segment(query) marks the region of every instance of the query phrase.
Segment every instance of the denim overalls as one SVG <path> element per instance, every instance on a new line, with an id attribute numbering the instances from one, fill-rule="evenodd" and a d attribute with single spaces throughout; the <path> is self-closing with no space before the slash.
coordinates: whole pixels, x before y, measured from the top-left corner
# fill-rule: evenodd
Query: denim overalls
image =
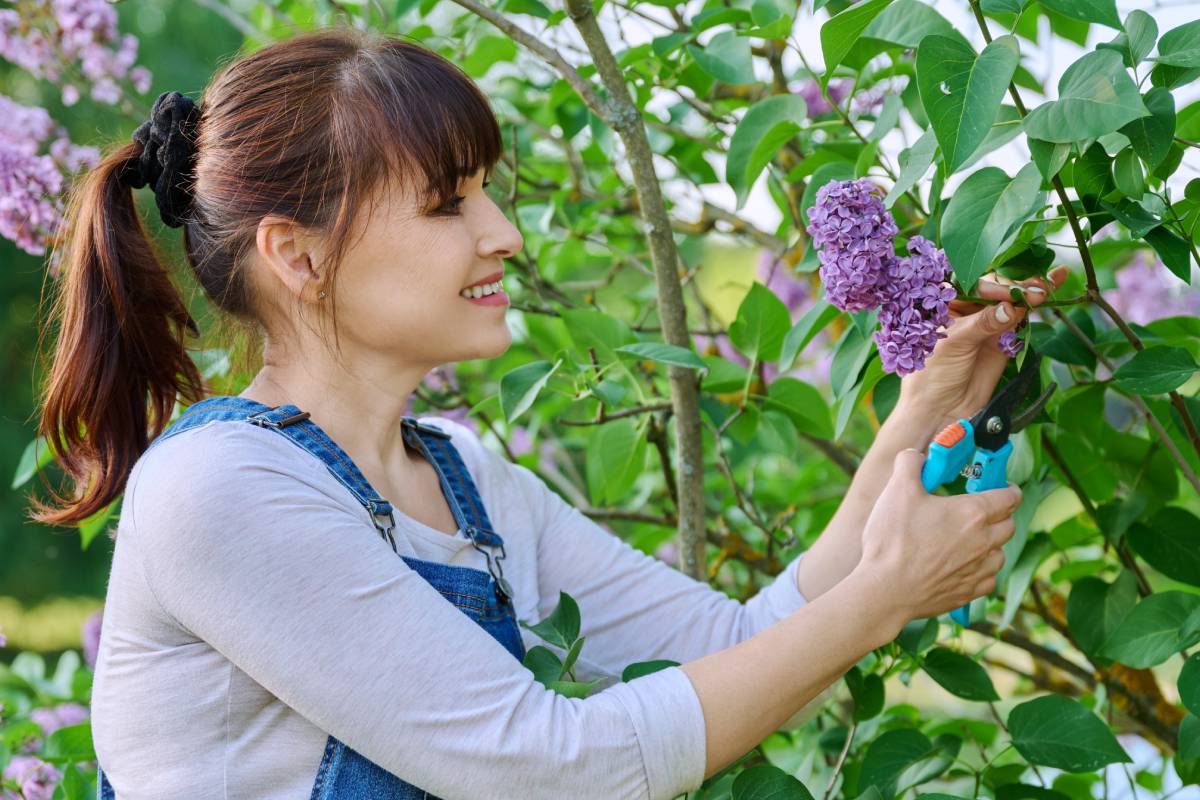
<path id="1" fill-rule="evenodd" d="M 405 416 L 402 427 L 403 438 L 433 465 L 455 520 L 479 551 L 487 555 L 488 571 L 405 556 L 399 557 L 452 603 L 500 642 L 517 660 L 523 662 L 525 653 L 512 602 L 512 590 L 502 573 L 500 560 L 505 557 L 502 539 L 491 528 L 481 497 L 449 435 L 435 426 L 419 424 L 414 417 Z M 215 420 L 255 424 L 275 431 L 322 460 L 331 473 L 348 488 L 371 515 L 377 531 L 398 553 L 392 532 L 395 523 L 391 505 L 376 493 L 345 452 L 296 405 L 267 406 L 239 396 L 218 396 L 193 404 L 149 446 L 187 429 Z M 310 800 L 436 800 L 423 790 L 382 769 L 330 734 L 316 773 Z M 116 800 L 113 788 L 98 765 L 98 800 Z M 499 549 L 495 559 L 481 545 Z"/>

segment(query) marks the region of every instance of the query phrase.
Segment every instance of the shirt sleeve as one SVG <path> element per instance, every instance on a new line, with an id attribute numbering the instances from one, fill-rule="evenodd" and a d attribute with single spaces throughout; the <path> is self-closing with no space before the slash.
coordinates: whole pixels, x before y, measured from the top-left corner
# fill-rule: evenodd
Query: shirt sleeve
<path id="1" fill-rule="evenodd" d="M 586 698 L 568 698 L 547 689 L 501 645 L 395 555 L 345 488 L 330 480 L 325 465 L 268 429 L 216 422 L 175 435 L 148 452 L 127 489 L 134 524 L 123 532 L 139 555 L 147 581 L 165 613 L 307 719 L 385 769 L 446 800 L 493 797 L 669 800 L 701 785 L 705 760 L 705 732 L 700 701 L 686 673 L 675 667 L 604 689 Z"/>
<path id="2" fill-rule="evenodd" d="M 550 614 L 558 603 L 561 589 L 579 604 L 581 620 L 580 637 L 587 637 L 577 661 L 579 677 L 618 676 L 633 662 L 667 659 L 685 663 L 736 645 L 795 612 L 808 602 L 798 587 L 797 566 L 806 553 L 797 554 L 773 580 L 744 603 L 639 550 L 597 524 L 547 486 L 536 474 L 483 445 L 474 432 L 459 423 L 439 417 L 437 423 L 449 432 L 464 456 L 473 459 L 476 471 L 499 483 L 496 491 L 512 493 L 537 510 L 532 518 L 540 519 L 538 553 L 539 620 Z M 834 693 L 836 681 L 780 726 L 793 729 L 810 719 Z M 564 658 L 563 648 L 543 642 L 545 646 Z"/>

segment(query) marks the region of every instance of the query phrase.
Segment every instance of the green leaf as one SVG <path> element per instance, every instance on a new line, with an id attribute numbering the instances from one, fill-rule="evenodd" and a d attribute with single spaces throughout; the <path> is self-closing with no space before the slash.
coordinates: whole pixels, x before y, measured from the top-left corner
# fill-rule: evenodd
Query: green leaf
<path id="1" fill-rule="evenodd" d="M 1139 9 L 1133 9 L 1127 17 L 1124 26 L 1128 41 L 1128 45 L 1132 62 L 1131 67 L 1136 65 L 1145 59 L 1154 48 L 1158 33 L 1157 23 L 1151 15 Z"/>
<path id="2" fill-rule="evenodd" d="M 916 58 L 917 82 L 922 102 L 943 153 L 946 173 L 951 174 L 968 159 L 988 134 L 1019 60 L 1019 48 L 1014 36 L 1001 36 L 988 45 L 979 56 L 962 39 L 930 34 L 921 41 Z"/>
<path id="3" fill-rule="evenodd" d="M 1030 137 L 1050 142 L 1068 143 L 1101 136 L 1117 130 L 1131 121 L 1149 114 L 1133 81 L 1125 70 L 1121 55 L 1109 50 L 1100 50 L 1086 54 L 1066 69 L 1059 82 L 1058 100 L 1046 102 L 1031 111 L 1025 119 L 1025 131 Z"/>
<path id="4" fill-rule="evenodd" d="M 674 666 L 679 666 L 680 662 L 667 659 L 660 659 L 643 662 L 638 662 L 632 663 L 626 666 L 622 673 L 621 678 L 622 682 L 628 682 L 640 677 Z"/>
<path id="5" fill-rule="evenodd" d="M 979 277 L 987 271 L 992 260 L 1006 242 L 1014 238 L 1021 224 L 1034 214 L 1041 201 L 1041 177 L 1035 164 L 1029 163 L 1012 179 L 998 167 L 986 167 L 968 176 L 959 187 L 947 205 L 941 225 L 943 247 L 954 269 L 954 275 L 966 292 L 971 291 Z"/>
<path id="6" fill-rule="evenodd" d="M 46 437 L 38 435 L 26 445 L 19 461 L 10 489 L 18 489 L 28 481 L 47 464 L 54 458 Z"/>
<path id="7" fill-rule="evenodd" d="M 1135 521 L 1126 535 L 1130 545 L 1139 556 L 1164 575 L 1195 586 L 1200 586 L 1200 519 L 1182 507 L 1169 506 L 1159 510 L 1147 524 Z"/>
<path id="8" fill-rule="evenodd" d="M 1027 141 L 1032 158 L 1044 180 L 1049 181 L 1060 172 L 1070 154 L 1071 148 L 1069 144 L 1045 142 L 1030 137 Z"/>
<path id="9" fill-rule="evenodd" d="M 853 388 L 864 365 L 871 354 L 873 346 L 873 339 L 865 335 L 855 326 L 848 326 L 837 344 L 830 368 L 830 381 L 834 399 L 840 399 Z"/>
<path id="10" fill-rule="evenodd" d="M 586 476 L 590 495 L 594 503 L 599 504 L 621 502 L 644 467 L 646 442 L 638 422 L 627 416 L 596 426 L 588 440 L 587 451 Z"/>
<path id="11" fill-rule="evenodd" d="M 1102 648 L 1101 655 L 1118 661 L 1132 668 L 1151 667 L 1163 662 L 1178 650 L 1190 646 L 1200 639 L 1200 630 L 1196 630 L 1196 613 L 1200 606 L 1200 595 L 1174 590 L 1158 592 L 1142 599 L 1124 618 Z"/>
<path id="12" fill-rule="evenodd" d="M 862 762 L 858 783 L 859 793 L 871 787 L 875 787 L 886 800 L 895 797 L 899 777 L 905 769 L 930 754 L 935 747 L 928 737 L 915 729 L 894 729 L 883 732 L 870 745 Z"/>
<path id="13" fill-rule="evenodd" d="M 577 602 L 568 594 L 560 589 L 558 603 L 549 616 L 532 625 L 522 622 L 521 625 L 549 643 L 567 650 L 579 636 L 580 626 L 580 615 Z"/>
<path id="14" fill-rule="evenodd" d="M 768 763 L 763 763 L 742 770 L 733 781 L 729 797 L 733 800 L 814 800 L 811 792 L 797 779 L 780 768 Z"/>
<path id="15" fill-rule="evenodd" d="M 1067 619 L 1068 627 L 1083 650 L 1090 656 L 1098 654 L 1117 626 L 1137 602 L 1137 582 L 1132 572 L 1127 570 L 1122 572 L 1111 585 L 1096 577 L 1083 578 L 1072 587 L 1067 605 Z"/>
<path id="16" fill-rule="evenodd" d="M 791 326 L 790 314 L 784 302 L 762 283 L 755 281 L 739 306 L 736 318 L 729 328 L 729 340 L 744 354 L 762 362 L 773 361 L 779 358 L 783 342 Z"/>
<path id="17" fill-rule="evenodd" d="M 952 694 L 967 700 L 987 702 L 1000 699 L 985 669 L 971 658 L 944 648 L 935 648 L 926 654 L 922 667 L 936 682 Z"/>
<path id="18" fill-rule="evenodd" d="M 597 678 L 588 682 L 564 681 L 563 680 L 551 681 L 546 684 L 547 688 L 560 694 L 566 697 L 575 698 L 586 698 L 594 687 L 604 679 L 602 678 Z"/>
<path id="19" fill-rule="evenodd" d="M 885 197 L 884 202 L 885 207 L 890 208 L 898 198 L 914 186 L 925 174 L 933 163 L 937 145 L 936 133 L 931 129 L 924 132 L 911 147 L 904 149 L 899 155 L 900 172 L 896 181 Z"/>
<path id="20" fill-rule="evenodd" d="M 1005 584 L 1005 606 L 999 626 L 1002 630 L 1012 622 L 1038 567 L 1053 550 L 1053 542 L 1047 534 L 1039 533 L 1027 541 L 1009 575 Z"/>
<path id="21" fill-rule="evenodd" d="M 848 54 L 863 32 L 874 18 L 879 15 L 893 0 L 868 0 L 849 7 L 823 24 L 820 31 L 820 38 L 826 71 L 821 79 L 821 88 L 826 87 L 836 68 Z"/>
<path id="22" fill-rule="evenodd" d="M 778 153 L 782 146 L 798 132 L 807 116 L 807 106 L 800 96 L 793 94 L 777 94 L 755 103 L 741 119 L 730 141 L 726 165 L 726 181 L 736 193 L 736 210 L 742 208 L 753 185 L 764 168 Z"/>
<path id="23" fill-rule="evenodd" d="M 786 414 L 800 432 L 827 439 L 833 439 L 833 429 L 828 406 L 824 398 L 816 388 L 798 379 L 785 375 L 773 381 L 768 388 L 768 398 L 764 401 L 764 406 L 777 409 Z"/>
<path id="24" fill-rule="evenodd" d="M 1039 0 L 1043 6 L 1070 18 L 1086 22 L 1095 22 L 1118 30 L 1122 29 L 1114 0 Z"/>
<path id="25" fill-rule="evenodd" d="M 1158 55 L 1154 60 L 1160 63 L 1178 67 L 1191 68 L 1200 67 L 1200 20 L 1196 20 L 1172 29 L 1163 34 L 1158 43 Z"/>
<path id="26" fill-rule="evenodd" d="M 786 372 L 790 370 L 798 354 L 804 351 L 810 341 L 841 313 L 839 309 L 829 304 L 827 300 L 819 297 L 812 306 L 792 327 L 784 339 L 778 364 L 779 371 Z"/>
<path id="27" fill-rule="evenodd" d="M 1176 389 L 1185 382 L 1199 369 L 1190 352 L 1183 348 L 1170 346 L 1152 346 L 1135 353 L 1133 357 L 1121 365 L 1113 376 L 1116 383 L 1127 391 L 1140 395 L 1162 394 Z"/>
<path id="28" fill-rule="evenodd" d="M 874 39 L 880 42 L 905 48 L 916 48 L 927 35 L 934 34 L 962 38 L 952 24 L 927 3 L 916 0 L 896 0 L 891 5 L 874 18 L 861 35 L 861 39 Z"/>
<path id="29" fill-rule="evenodd" d="M 80 723 L 55 729 L 46 739 L 44 750 L 41 755 L 48 760 L 63 759 L 71 761 L 82 761 L 95 759 L 90 719 Z"/>
<path id="30" fill-rule="evenodd" d="M 1200 758 L 1200 718 L 1192 714 L 1186 714 L 1180 722 L 1178 737 L 1179 743 L 1178 754 L 1180 758 L 1189 760 Z"/>
<path id="31" fill-rule="evenodd" d="M 1145 193 L 1146 189 L 1145 178 L 1139 158 L 1131 146 L 1121 150 L 1113 160 L 1113 177 L 1116 187 L 1126 196 L 1135 200 L 1140 199 Z"/>
<path id="32" fill-rule="evenodd" d="M 532 362 L 516 368 L 505 374 L 500 381 L 500 395 L 501 407 L 507 422 L 512 422 L 531 406 L 540 391 L 561 363 L 561 359 L 552 364 L 544 360 Z"/>
<path id="33" fill-rule="evenodd" d="M 1122 127 L 1119 131 L 1128 137 L 1134 149 L 1150 168 L 1155 168 L 1164 160 L 1169 151 L 1175 131 L 1176 123 L 1175 101 L 1170 91 L 1161 87 L 1153 87 L 1142 97 L 1146 108 L 1150 111 L 1150 115 L 1136 119 Z"/>
<path id="34" fill-rule="evenodd" d="M 1181 700 L 1186 708 L 1194 715 L 1200 715 L 1200 653 L 1195 653 L 1190 656 L 1181 670 L 1178 681 L 1178 688 Z"/>
<path id="35" fill-rule="evenodd" d="M 1144 237 L 1145 241 L 1150 244 L 1168 269 L 1183 281 L 1190 283 L 1190 255 L 1191 251 L 1187 241 L 1171 230 L 1164 226 L 1159 226 L 1148 232 Z"/>
<path id="36" fill-rule="evenodd" d="M 686 49 L 701 69 L 714 78 L 725 83 L 734 84 L 750 84 L 756 81 L 752 62 L 751 43 L 749 38 L 740 36 L 734 31 L 728 30 L 715 34 L 703 48 L 693 45 L 687 45 Z"/>
<path id="37" fill-rule="evenodd" d="M 844 679 L 850 691 L 854 704 L 852 716 L 855 721 L 863 721 L 873 718 L 882 712 L 885 702 L 885 691 L 883 682 L 880 676 L 874 673 L 864 676 L 859 666 L 854 666 L 845 674 Z"/>
<path id="38" fill-rule="evenodd" d="M 640 359 L 648 359 L 661 363 L 670 364 L 687 368 L 706 370 L 707 366 L 695 351 L 685 348 L 669 344 L 653 342 L 640 342 L 615 348 L 616 353 L 625 353 Z"/>
<path id="39" fill-rule="evenodd" d="M 548 648 L 541 645 L 534 645 L 527 650 L 523 665 L 533 673 L 536 680 L 544 684 L 559 679 L 562 673 L 562 663 L 557 654 Z"/>
<path id="40" fill-rule="evenodd" d="M 1050 694 L 1014 706 L 1008 717 L 1008 727 L 1016 750 L 1030 763 L 1076 773 L 1091 772 L 1107 764 L 1132 761 L 1103 721 L 1076 701 L 1059 695 Z"/>

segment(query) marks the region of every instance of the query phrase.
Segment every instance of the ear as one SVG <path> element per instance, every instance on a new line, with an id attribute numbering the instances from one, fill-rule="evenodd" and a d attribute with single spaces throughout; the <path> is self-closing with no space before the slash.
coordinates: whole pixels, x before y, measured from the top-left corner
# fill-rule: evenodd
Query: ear
<path id="1" fill-rule="evenodd" d="M 256 245 L 259 256 L 266 267 L 290 293 L 305 302 L 317 302 L 323 276 L 313 266 L 319 263 L 303 228 L 292 220 L 281 216 L 267 215 L 259 223 L 256 234 Z"/>

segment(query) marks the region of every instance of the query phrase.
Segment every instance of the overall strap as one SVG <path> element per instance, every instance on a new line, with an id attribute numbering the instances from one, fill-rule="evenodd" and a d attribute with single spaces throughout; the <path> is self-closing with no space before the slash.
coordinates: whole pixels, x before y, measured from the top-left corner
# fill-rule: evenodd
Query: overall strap
<path id="1" fill-rule="evenodd" d="M 150 446 L 191 428 L 213 421 L 243 421 L 276 431 L 321 460 L 331 472 L 369 512 L 380 535 L 390 543 L 394 552 L 398 552 L 393 533 L 395 523 L 393 506 L 376 492 L 347 454 L 303 411 L 291 403 L 272 407 L 238 396 L 219 396 L 206 399 L 189 406 Z M 459 453 L 450 440 L 450 435 L 436 426 L 422 424 L 409 415 L 402 418 L 402 434 L 409 445 L 419 450 L 434 467 L 456 521 L 477 549 L 487 557 L 489 570 L 506 593 L 510 594 L 499 563 L 505 556 L 503 540 L 492 528 L 476 486 Z M 494 568 L 491 555 L 479 545 L 500 548 Z"/>

